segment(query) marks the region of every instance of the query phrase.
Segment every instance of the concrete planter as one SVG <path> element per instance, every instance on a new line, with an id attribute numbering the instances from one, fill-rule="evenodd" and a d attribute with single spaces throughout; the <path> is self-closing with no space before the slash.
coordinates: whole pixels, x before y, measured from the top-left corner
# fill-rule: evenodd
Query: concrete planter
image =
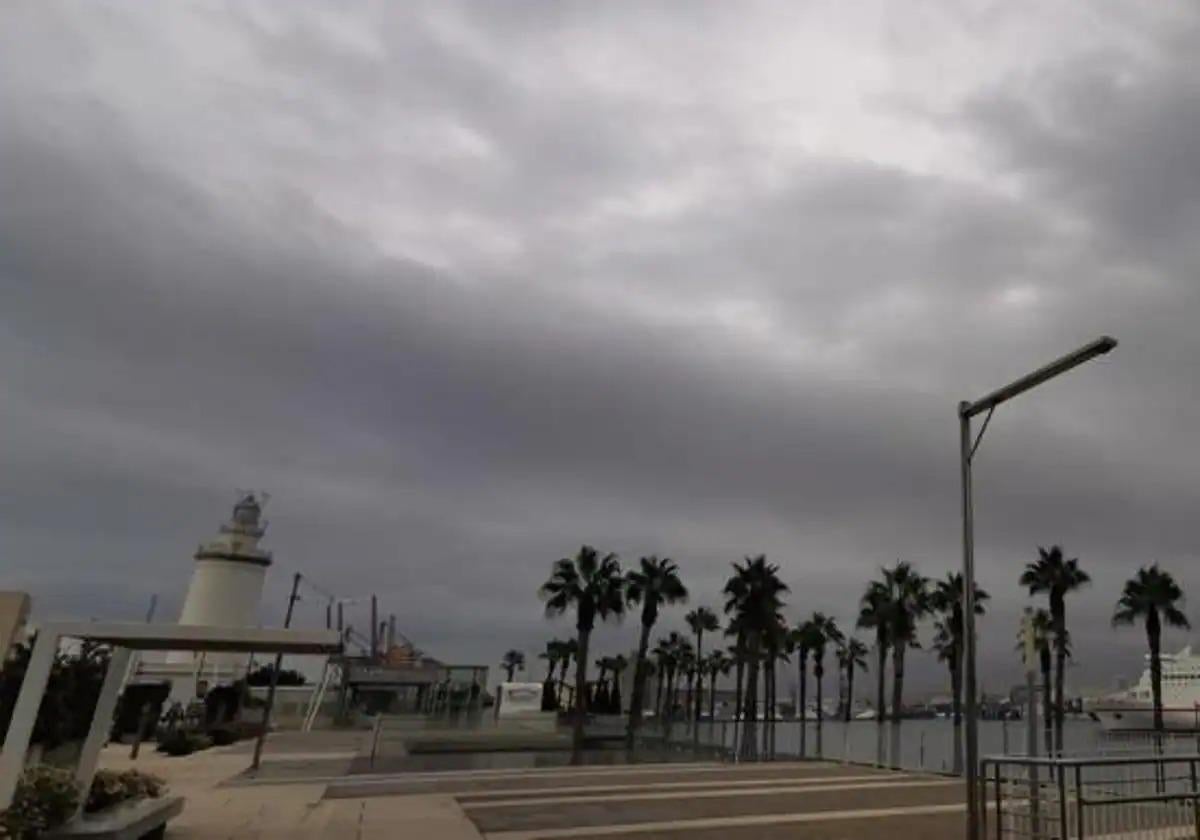
<path id="1" fill-rule="evenodd" d="M 56 840 L 60 838 L 87 838 L 91 840 L 156 840 L 163 836 L 167 822 L 182 813 L 184 802 L 183 796 L 164 796 L 121 803 L 114 807 L 98 813 L 82 815 L 56 830 L 42 836 L 48 840 Z"/>

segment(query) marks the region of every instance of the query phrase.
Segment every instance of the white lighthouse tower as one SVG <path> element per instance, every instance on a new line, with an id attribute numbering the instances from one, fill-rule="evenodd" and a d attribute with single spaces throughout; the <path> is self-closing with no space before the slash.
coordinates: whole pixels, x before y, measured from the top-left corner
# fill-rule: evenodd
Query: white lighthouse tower
<path id="1" fill-rule="evenodd" d="M 265 533 L 266 523 L 261 520 L 262 506 L 253 494 L 246 494 L 235 505 L 231 519 L 221 526 L 217 537 L 198 548 L 194 556 L 196 563 L 179 619 L 179 624 L 236 627 L 255 626 L 267 568 L 272 564 L 271 552 L 259 548 L 258 543 Z"/>
<path id="2" fill-rule="evenodd" d="M 271 553 L 258 546 L 266 531 L 266 522 L 262 520 L 262 502 L 251 492 L 238 499 L 229 522 L 221 525 L 217 536 L 199 547 L 194 555 L 195 565 L 179 618 L 178 624 L 229 627 L 253 627 L 258 625 L 258 612 L 267 569 L 272 563 Z M 146 663 L 138 670 L 143 677 L 168 678 L 172 683 L 171 699 L 186 703 L 208 687 L 237 680 L 245 675 L 249 662 L 246 654 L 171 652 L 163 664 Z"/>

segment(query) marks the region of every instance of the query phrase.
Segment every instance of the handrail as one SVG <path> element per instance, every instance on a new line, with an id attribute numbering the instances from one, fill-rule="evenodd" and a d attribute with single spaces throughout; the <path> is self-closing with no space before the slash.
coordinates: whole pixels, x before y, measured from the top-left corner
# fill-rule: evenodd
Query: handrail
<path id="1" fill-rule="evenodd" d="M 1127 756 L 1061 757 L 999 756 L 986 756 L 981 759 L 981 764 L 1004 764 L 1016 766 L 1063 767 L 1113 766 L 1159 763 L 1181 763 L 1200 762 L 1200 753 L 1168 753 L 1160 754 L 1150 753 L 1141 755 Z"/>

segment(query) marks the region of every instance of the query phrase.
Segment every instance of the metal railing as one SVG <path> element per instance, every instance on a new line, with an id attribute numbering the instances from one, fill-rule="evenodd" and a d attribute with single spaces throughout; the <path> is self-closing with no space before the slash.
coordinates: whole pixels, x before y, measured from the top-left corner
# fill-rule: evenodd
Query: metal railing
<path id="1" fill-rule="evenodd" d="M 1069 840 L 1073 838 L 1144 838 L 1150 840 L 1200 837 L 1200 788 L 1197 783 L 1200 753 L 1191 754 L 1090 757 L 1038 758 L 1006 756 L 987 757 L 981 761 L 981 802 L 977 803 L 985 837 Z"/>

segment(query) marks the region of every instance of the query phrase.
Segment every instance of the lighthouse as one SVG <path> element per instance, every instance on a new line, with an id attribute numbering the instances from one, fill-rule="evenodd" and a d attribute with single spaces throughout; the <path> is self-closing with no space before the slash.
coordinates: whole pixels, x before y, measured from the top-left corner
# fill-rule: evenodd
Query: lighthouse
<path id="1" fill-rule="evenodd" d="M 217 537 L 198 548 L 194 556 L 195 564 L 178 624 L 235 627 L 256 626 L 266 571 L 272 562 L 271 553 L 258 546 L 265 533 L 266 523 L 262 521 L 262 505 L 253 493 L 242 496 L 234 507 L 231 519 L 220 527 Z"/>
<path id="2" fill-rule="evenodd" d="M 229 627 L 255 627 L 259 625 L 258 612 L 267 570 L 272 562 L 272 554 L 258 545 L 266 530 L 266 523 L 262 518 L 264 498 L 249 492 L 240 496 L 228 521 L 220 526 L 217 535 L 196 549 L 192 574 L 178 621 L 182 625 Z M 142 679 L 165 679 L 171 681 L 171 699 L 185 704 L 215 685 L 232 682 L 245 676 L 250 660 L 245 654 L 211 652 L 198 653 L 180 651 L 167 654 L 165 660 L 141 662 L 137 671 Z"/>

